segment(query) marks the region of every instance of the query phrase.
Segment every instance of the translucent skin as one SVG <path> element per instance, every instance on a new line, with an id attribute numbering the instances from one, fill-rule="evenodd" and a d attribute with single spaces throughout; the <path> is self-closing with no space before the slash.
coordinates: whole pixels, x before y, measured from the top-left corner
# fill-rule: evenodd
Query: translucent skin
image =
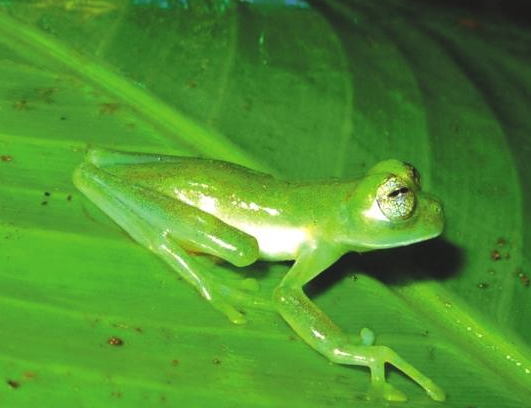
<path id="1" fill-rule="evenodd" d="M 159 256 L 193 286 L 217 309 L 235 323 L 245 323 L 244 316 L 233 306 L 266 306 L 251 294 L 258 286 L 256 280 L 228 281 L 209 273 L 211 261 L 196 254 L 209 254 L 239 266 L 246 266 L 258 260 L 295 260 L 293 266 L 273 293 L 272 304 L 296 333 L 317 351 L 335 363 L 370 367 L 373 388 L 371 395 L 394 401 L 405 401 L 407 396 L 386 382 L 384 367 L 386 363 L 392 364 L 419 384 L 433 400 L 442 401 L 446 398 L 442 389 L 387 347 L 374 345 L 375 337 L 370 329 L 362 328 L 359 341 L 354 341 L 337 327 L 303 292 L 303 286 L 349 251 L 359 252 L 406 245 L 436 237 L 442 232 L 444 220 L 440 202 L 421 191 L 419 175 L 412 166 L 396 160 L 389 160 L 378 163 L 362 178 L 351 180 L 326 180 L 310 182 L 285 181 L 227 162 L 194 158 L 133 153 L 96 149 L 88 152 L 86 159 L 74 172 L 73 181 L 78 188 L 137 241 Z"/>

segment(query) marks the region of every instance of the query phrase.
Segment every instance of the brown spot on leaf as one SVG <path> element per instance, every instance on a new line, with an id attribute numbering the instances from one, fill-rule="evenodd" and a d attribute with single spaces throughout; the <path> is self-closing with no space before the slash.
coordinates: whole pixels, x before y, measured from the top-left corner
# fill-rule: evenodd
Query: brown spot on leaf
<path id="1" fill-rule="evenodd" d="M 123 340 L 115 336 L 113 336 L 108 339 L 108 344 L 112 346 L 121 346 L 124 344 Z"/>
<path id="2" fill-rule="evenodd" d="M 54 103 L 52 96 L 57 92 L 58 88 L 46 88 L 40 92 L 40 96 L 41 98 L 44 102 L 49 104 Z"/>
<path id="3" fill-rule="evenodd" d="M 521 284 L 525 287 L 529 287 L 531 282 L 529 277 L 524 272 L 519 269 L 517 270 L 517 274 L 520 279 Z"/>
<path id="4" fill-rule="evenodd" d="M 100 108 L 99 113 L 103 115 L 106 114 L 113 114 L 120 108 L 120 104 L 116 103 L 102 103 L 101 105 L 100 103 Z"/>
<path id="5" fill-rule="evenodd" d="M 462 26 L 471 30 L 476 30 L 480 28 L 480 25 L 477 20 L 476 20 L 472 18 L 463 18 L 459 20 L 459 24 Z"/>
<path id="6" fill-rule="evenodd" d="M 496 245 L 500 246 L 500 247 L 505 245 L 507 242 L 505 238 L 501 237 L 497 239 Z"/>
<path id="7" fill-rule="evenodd" d="M 20 111 L 26 110 L 28 107 L 28 101 L 24 99 L 21 99 L 13 103 L 13 109 Z"/>

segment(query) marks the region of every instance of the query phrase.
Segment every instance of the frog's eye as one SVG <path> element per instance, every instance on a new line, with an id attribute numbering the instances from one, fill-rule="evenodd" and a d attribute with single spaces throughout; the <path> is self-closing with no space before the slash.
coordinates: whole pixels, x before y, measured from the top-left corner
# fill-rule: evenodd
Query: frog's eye
<path id="1" fill-rule="evenodd" d="M 410 217 L 413 213 L 415 206 L 415 195 L 413 191 L 399 179 L 393 176 L 388 178 L 378 187 L 376 200 L 377 200 L 378 205 L 384 216 L 391 220 L 404 220 Z"/>

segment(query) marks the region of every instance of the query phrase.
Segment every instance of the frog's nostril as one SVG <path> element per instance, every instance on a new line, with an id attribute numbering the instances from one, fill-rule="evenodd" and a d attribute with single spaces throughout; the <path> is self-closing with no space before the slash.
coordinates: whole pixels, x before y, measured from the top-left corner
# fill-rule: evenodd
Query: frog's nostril
<path id="1" fill-rule="evenodd" d="M 439 203 L 435 202 L 433 203 L 432 204 L 432 210 L 436 213 L 441 213 L 442 211 L 442 207 Z"/>

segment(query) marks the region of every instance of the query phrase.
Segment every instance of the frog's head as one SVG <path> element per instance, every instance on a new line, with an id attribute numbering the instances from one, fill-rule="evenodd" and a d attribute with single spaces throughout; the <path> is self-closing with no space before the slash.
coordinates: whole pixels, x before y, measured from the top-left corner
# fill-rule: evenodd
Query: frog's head
<path id="1" fill-rule="evenodd" d="M 421 191 L 419 172 L 411 165 L 397 160 L 386 160 L 375 165 L 359 183 L 348 200 L 349 223 L 351 232 L 346 239 L 352 250 L 363 251 L 407 245 L 439 236 L 443 229 L 444 218 L 441 204 L 437 199 Z"/>

